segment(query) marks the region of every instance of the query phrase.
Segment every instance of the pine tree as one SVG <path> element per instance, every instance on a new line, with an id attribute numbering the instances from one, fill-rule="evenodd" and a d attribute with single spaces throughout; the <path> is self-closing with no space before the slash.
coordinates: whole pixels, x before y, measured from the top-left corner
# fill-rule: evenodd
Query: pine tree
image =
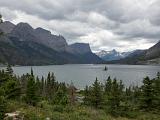
<path id="1" fill-rule="evenodd" d="M 123 96 L 124 98 L 123 93 L 123 86 L 122 81 L 118 82 L 117 83 L 116 77 L 112 82 L 112 86 L 111 91 L 107 99 L 108 99 L 106 105 L 107 103 L 107 111 L 111 113 L 111 114 L 116 116 L 119 115 L 120 111 L 121 111 L 120 108 L 121 108 L 120 104 L 122 100 Z"/>
<path id="2" fill-rule="evenodd" d="M 1 13 L 0 16 L 0 24 L 3 22 Z M 2 33 L 4 32 L 0 31 L 0 36 L 4 34 Z"/>
<path id="3" fill-rule="evenodd" d="M 36 94 L 38 98 L 40 98 L 42 94 L 41 83 L 38 76 L 37 75 L 36 82 Z"/>
<path id="4" fill-rule="evenodd" d="M 58 89 L 58 86 L 55 79 L 54 73 L 52 73 L 50 77 L 50 81 L 51 81 L 50 85 L 51 97 L 52 99 L 54 95 Z M 62 87 L 62 86 L 61 85 L 61 87 Z"/>
<path id="5" fill-rule="evenodd" d="M 141 86 L 142 91 L 141 104 L 142 109 L 149 110 L 151 110 L 153 106 L 153 96 L 154 98 L 153 93 L 154 95 L 153 90 L 153 82 L 149 77 L 145 77 L 147 78 L 144 78 L 142 88 Z"/>
<path id="6" fill-rule="evenodd" d="M 119 108 L 120 100 L 120 94 L 118 93 L 120 93 L 118 84 L 116 79 L 114 79 L 112 85 L 111 97 L 110 102 L 111 100 L 111 104 L 113 109 L 117 109 L 118 106 Z"/>
<path id="7" fill-rule="evenodd" d="M 6 109 L 6 105 L 4 104 L 6 104 L 6 100 L 5 100 L 4 96 L 0 96 L 0 120 L 3 120 L 5 116 Z"/>
<path id="8" fill-rule="evenodd" d="M 109 76 L 105 84 L 105 92 L 108 96 L 111 92 L 112 86 L 112 81 L 110 77 L 111 76 Z"/>
<path id="9" fill-rule="evenodd" d="M 157 76 L 153 81 L 153 87 L 154 97 L 153 95 L 154 99 L 154 104 L 153 102 L 154 108 L 157 108 L 160 112 L 160 74 L 158 71 Z"/>
<path id="10" fill-rule="evenodd" d="M 0 24 L 3 22 L 1 13 L 0 16 Z"/>
<path id="11" fill-rule="evenodd" d="M 43 76 L 42 75 L 41 82 L 41 90 L 42 94 L 41 92 L 43 98 L 44 96 L 45 98 L 45 81 Z"/>
<path id="12" fill-rule="evenodd" d="M 28 80 L 26 94 L 26 102 L 31 105 L 35 106 L 38 101 L 38 98 L 36 92 L 37 92 L 36 89 L 36 85 L 33 73 L 32 69 L 31 71 L 31 75 Z"/>
<path id="13" fill-rule="evenodd" d="M 132 100 L 133 92 L 132 91 L 132 87 L 130 85 L 127 89 L 126 87 L 125 94 L 126 100 L 129 101 L 127 100 Z"/>
<path id="14" fill-rule="evenodd" d="M 9 64 L 5 72 L 2 70 L 0 73 L 1 82 L 0 87 L 2 87 L 4 91 L 5 94 L 4 95 L 5 98 L 8 99 L 14 99 L 19 97 L 21 93 L 21 90 L 19 81 L 16 76 L 13 76 L 13 71 L 10 65 Z"/>
<path id="15" fill-rule="evenodd" d="M 21 90 L 20 85 L 16 79 L 9 79 L 6 83 L 4 89 L 5 87 L 5 95 L 7 99 L 15 99 L 19 98 L 20 94 L 21 94 Z"/>
<path id="16" fill-rule="evenodd" d="M 88 86 L 86 86 L 84 92 L 84 99 L 83 100 L 85 105 L 89 105 L 90 103 L 90 92 Z"/>
<path id="17" fill-rule="evenodd" d="M 6 108 L 6 100 L 4 96 L 4 91 L 0 86 L 0 120 L 3 120 L 5 116 Z"/>
<path id="18" fill-rule="evenodd" d="M 101 86 L 100 82 L 99 84 L 97 77 L 93 85 L 91 92 L 91 102 L 93 106 L 97 108 L 101 106 L 102 102 L 103 98 L 102 100 L 102 91 L 103 93 Z"/>
<path id="19" fill-rule="evenodd" d="M 13 76 L 13 70 L 11 66 L 11 65 L 8 64 L 7 68 L 6 69 L 6 73 L 11 76 Z"/>
<path id="20" fill-rule="evenodd" d="M 48 96 L 46 96 L 50 101 L 52 97 L 51 94 L 52 96 L 51 85 L 51 75 L 49 71 L 46 82 L 46 95 Z"/>
<path id="21" fill-rule="evenodd" d="M 65 105 L 64 106 L 68 104 L 69 101 L 66 93 L 60 88 L 59 88 L 55 95 L 54 99 L 53 100 L 53 104 L 61 105 Z"/>

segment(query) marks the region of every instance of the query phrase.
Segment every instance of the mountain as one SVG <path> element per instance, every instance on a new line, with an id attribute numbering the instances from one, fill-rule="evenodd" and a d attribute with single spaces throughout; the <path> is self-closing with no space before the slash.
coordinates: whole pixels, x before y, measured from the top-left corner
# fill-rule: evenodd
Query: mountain
<path id="1" fill-rule="evenodd" d="M 160 58 L 160 40 L 159 42 L 147 50 L 145 58 L 148 59 Z"/>
<path id="2" fill-rule="evenodd" d="M 119 60 L 108 61 L 107 63 L 112 64 L 140 64 L 139 61 L 143 61 L 145 56 L 146 51 L 144 50 L 137 50 L 135 51 L 128 56 Z"/>
<path id="3" fill-rule="evenodd" d="M 115 60 L 107 62 L 107 63 L 114 64 L 160 64 L 160 40 L 159 42 L 150 48 L 145 50 L 137 50 L 135 51 L 125 58 L 119 59 L 121 60 Z"/>
<path id="4" fill-rule="evenodd" d="M 39 28 L 35 29 L 35 35 L 38 39 L 39 37 L 38 42 L 45 45 L 46 45 L 46 46 L 51 48 L 57 51 L 66 51 L 66 50 L 68 46 L 68 45 L 64 37 L 60 35 L 59 36 L 55 35 L 52 35 L 51 32 L 42 28 Z"/>
<path id="5" fill-rule="evenodd" d="M 65 51 L 67 46 L 67 43 L 64 37 L 59 35 L 59 36 L 56 35 L 52 35 L 51 32 L 42 28 L 39 28 L 33 29 L 29 24 L 25 23 L 20 23 L 16 25 L 10 34 L 12 36 L 14 36 L 20 38 L 21 41 L 31 41 L 39 43 L 44 45 L 57 51 Z"/>
<path id="6" fill-rule="evenodd" d="M 102 50 L 102 51 L 96 53 L 96 55 L 97 55 L 101 58 L 106 61 L 119 60 L 128 56 L 133 52 L 118 52 L 114 49 L 111 51 L 106 51 Z"/>
<path id="7" fill-rule="evenodd" d="M 69 45 L 69 47 L 70 51 L 68 51 L 74 54 L 82 54 L 91 53 L 91 50 L 89 44 L 85 43 L 76 43 Z"/>
<path id="8" fill-rule="evenodd" d="M 15 26 L 14 24 L 8 21 L 6 21 L 0 24 L 0 30 L 7 34 L 8 33 L 10 33 L 13 29 Z"/>
<path id="9" fill-rule="evenodd" d="M 90 48 L 89 44 L 80 43 L 76 43 L 72 45 L 68 45 L 64 37 L 60 35 L 55 35 L 51 34 L 51 32 L 42 28 L 37 28 L 35 29 L 27 23 L 20 23 L 16 25 L 12 24 L 8 23 L 1 26 L 0 25 L 0 29 L 4 34 L 0 36 L 0 62 L 13 64 L 22 65 L 35 65 L 56 64 L 79 64 L 100 63 L 104 61 L 101 59 L 93 53 L 92 52 Z M 6 28 L 8 29 L 3 29 Z"/>

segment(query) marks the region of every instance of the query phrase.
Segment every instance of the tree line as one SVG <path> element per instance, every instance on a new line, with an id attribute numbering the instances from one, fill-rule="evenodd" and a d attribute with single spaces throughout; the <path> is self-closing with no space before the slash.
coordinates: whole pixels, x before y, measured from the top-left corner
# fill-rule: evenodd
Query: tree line
<path id="1" fill-rule="evenodd" d="M 28 73 L 19 77 L 13 74 L 13 70 L 9 64 L 6 69 L 7 70 L 0 70 L 0 120 L 3 119 L 6 112 L 6 109 L 7 101 L 11 100 L 15 100 L 24 102 L 30 106 L 37 106 L 37 104 L 44 100 L 48 101 L 51 105 L 61 105 L 65 106 L 65 105 L 69 104 L 73 105 L 75 100 L 75 94 L 74 94 L 76 89 L 75 88 L 72 84 L 70 85 L 66 85 L 66 84 L 62 82 L 58 82 L 55 80 L 55 76 L 54 73 L 49 72 L 46 79 L 44 77 L 40 78 L 35 76 L 32 69 L 31 68 L 31 73 Z"/>
<path id="2" fill-rule="evenodd" d="M 152 79 L 148 77 L 144 78 L 142 86 L 131 86 L 127 88 L 123 84 L 122 80 L 118 81 L 117 79 L 112 79 L 109 76 L 104 84 L 100 83 L 96 77 L 96 79 L 92 86 L 86 86 L 86 88 L 78 93 L 84 96 L 82 105 L 93 107 L 97 109 L 102 109 L 108 113 L 115 116 L 128 116 L 135 111 L 144 111 L 148 112 L 152 111 L 156 113 L 160 112 L 160 73 L 157 73 L 156 78 Z M 14 75 L 12 67 L 9 64 L 5 70 L 0 70 L 0 119 L 3 119 L 6 112 L 6 105 L 9 100 L 15 100 L 24 102 L 30 106 L 37 106 L 37 104 L 44 100 L 49 102 L 52 105 L 60 105 L 65 106 L 69 104 L 74 105 L 76 101 L 76 89 L 73 84 L 67 86 L 64 82 L 60 83 L 56 81 L 54 73 L 49 72 L 46 79 L 45 77 L 40 78 L 35 76 L 31 68 L 31 72 L 21 76 Z"/>
<path id="3" fill-rule="evenodd" d="M 152 112 L 150 111 L 157 113 L 160 111 L 160 74 L 158 71 L 157 76 L 157 77 L 153 79 L 148 78 L 150 77 L 146 77 L 143 79 L 143 83 L 142 86 L 138 87 L 139 86 L 131 86 L 127 88 L 125 88 L 125 87 L 121 80 L 119 82 L 117 79 L 113 79 L 113 81 L 109 76 L 104 85 L 101 83 L 96 79 L 93 85 L 85 88 L 84 93 L 84 103 L 85 105 L 94 106 L 92 107 L 103 109 L 113 115 L 118 116 L 129 116 L 129 114 L 135 111 L 139 111 Z"/>

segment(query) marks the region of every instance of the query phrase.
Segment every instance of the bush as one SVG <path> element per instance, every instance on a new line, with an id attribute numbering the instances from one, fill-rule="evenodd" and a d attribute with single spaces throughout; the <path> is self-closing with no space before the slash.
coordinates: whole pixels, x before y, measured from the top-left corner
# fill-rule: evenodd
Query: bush
<path id="1" fill-rule="evenodd" d="M 56 112 L 61 112 L 61 114 L 64 110 L 64 106 L 60 105 L 54 105 L 53 107 L 53 111 Z"/>

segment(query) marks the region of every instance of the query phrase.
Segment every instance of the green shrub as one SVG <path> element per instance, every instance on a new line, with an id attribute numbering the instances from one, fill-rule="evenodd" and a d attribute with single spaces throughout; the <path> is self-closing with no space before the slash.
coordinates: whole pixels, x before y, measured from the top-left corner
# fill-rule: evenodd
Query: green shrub
<path id="1" fill-rule="evenodd" d="M 54 105 L 53 108 L 53 112 L 61 112 L 61 114 L 64 110 L 64 106 L 60 105 Z"/>

